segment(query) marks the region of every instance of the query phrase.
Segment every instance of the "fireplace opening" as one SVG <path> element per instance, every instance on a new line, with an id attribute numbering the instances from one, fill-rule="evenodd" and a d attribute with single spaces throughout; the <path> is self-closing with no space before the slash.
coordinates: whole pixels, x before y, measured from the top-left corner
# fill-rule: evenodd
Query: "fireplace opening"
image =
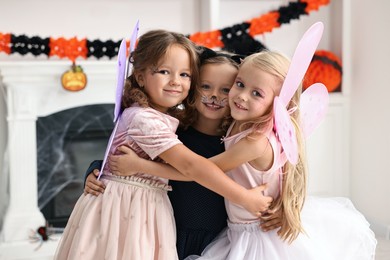
<path id="1" fill-rule="evenodd" d="M 46 219 L 49 225 L 56 227 L 65 227 L 69 217 L 78 199 L 83 192 L 85 172 L 92 161 L 103 158 L 108 141 L 114 126 L 113 121 L 114 104 L 102 104 L 74 108 L 56 113 L 48 116 L 38 118 L 37 123 L 38 177 L 38 205 Z"/>

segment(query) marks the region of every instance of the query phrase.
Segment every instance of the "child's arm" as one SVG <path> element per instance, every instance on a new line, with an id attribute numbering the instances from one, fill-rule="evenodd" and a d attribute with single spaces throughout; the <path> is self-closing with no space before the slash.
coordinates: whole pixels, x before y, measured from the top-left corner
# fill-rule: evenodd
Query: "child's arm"
<path id="1" fill-rule="evenodd" d="M 90 165 L 85 174 L 84 187 L 84 194 L 91 194 L 97 196 L 102 193 L 104 192 L 105 187 L 104 183 L 98 180 L 97 179 L 98 174 L 100 169 L 102 165 L 102 160 L 94 160 Z"/>
<path id="2" fill-rule="evenodd" d="M 183 175 L 170 165 L 147 160 L 138 156 L 134 151 L 126 146 L 121 146 L 117 149 L 124 154 L 116 156 L 109 156 L 109 164 L 112 171 L 117 175 L 131 175 L 137 172 L 145 172 L 157 176 L 170 179 L 177 180 L 190 180 Z M 265 213 L 265 215 L 261 217 L 261 223 L 260 225 L 263 231 L 269 231 L 275 229 L 280 228 L 282 219 L 281 208 L 277 212 L 269 212 Z"/>
<path id="3" fill-rule="evenodd" d="M 109 157 L 109 164 L 111 169 L 115 175 L 121 175 L 125 176 L 132 175 L 138 172 L 143 172 L 164 178 L 182 181 L 190 181 L 192 180 L 182 174 L 172 166 L 162 163 L 155 162 L 141 158 L 131 149 L 125 146 L 121 146 L 117 149 L 124 154 L 120 155 L 113 155 Z M 210 158 L 221 170 L 225 172 L 237 167 L 245 162 L 252 161 L 262 156 L 265 157 L 266 153 L 266 146 L 270 147 L 267 138 L 260 137 L 257 139 L 253 139 L 249 140 L 245 138 L 235 144 L 226 151 L 214 157 Z M 272 157 L 268 159 L 272 164 Z"/>
<path id="4" fill-rule="evenodd" d="M 269 231 L 278 228 L 280 228 L 282 224 L 283 212 L 283 211 L 281 208 L 277 210 L 278 211 L 262 214 L 264 215 L 260 217 L 261 221 L 261 222 L 260 226 L 263 231 Z"/>
<path id="5" fill-rule="evenodd" d="M 264 185 L 249 190 L 238 184 L 222 172 L 220 168 L 207 159 L 194 153 L 182 144 L 178 144 L 160 154 L 160 157 L 165 161 L 174 167 L 184 175 L 205 187 L 219 194 L 234 203 L 241 205 L 254 215 L 258 216 L 267 209 L 272 201 L 272 197 L 265 197 L 262 192 L 265 188 Z"/>
<path id="6" fill-rule="evenodd" d="M 249 162 L 255 168 L 259 170 L 265 171 L 269 169 L 272 165 L 273 161 L 273 151 L 268 139 L 263 134 L 257 134 L 250 137 L 243 138 L 224 152 L 215 156 L 209 159 L 213 162 L 221 169 L 225 172 L 235 168 L 244 163 Z"/>
<path id="7" fill-rule="evenodd" d="M 99 180 L 97 180 L 97 176 L 99 175 L 99 171 L 98 169 L 94 169 L 87 177 L 85 183 L 84 190 L 84 194 L 91 194 L 95 196 L 97 196 L 104 192 L 105 188 L 105 186 L 103 182 Z"/>
<path id="8" fill-rule="evenodd" d="M 272 197 L 265 197 L 262 192 L 265 188 L 264 185 L 248 190 L 236 183 L 222 172 L 215 164 L 205 158 L 200 156 L 193 152 L 183 145 L 179 144 L 169 149 L 160 155 L 162 159 L 178 168 L 179 172 L 177 170 L 173 171 L 169 165 L 158 163 L 135 157 L 136 155 L 124 147 L 117 148 L 126 154 L 122 155 L 109 157 L 109 165 L 114 174 L 118 175 L 124 172 L 128 175 L 137 172 L 145 172 L 153 174 L 155 171 L 157 176 L 164 177 L 164 172 L 169 176 L 174 176 L 171 174 L 176 174 L 179 179 L 193 180 L 219 194 L 234 203 L 241 205 L 254 215 L 260 216 L 262 212 L 268 209 L 269 205 L 272 201 Z M 137 158 L 131 161 L 131 157 Z M 133 170 L 129 171 L 130 167 Z M 183 171 L 183 174 L 179 173 Z"/>
<path id="9" fill-rule="evenodd" d="M 193 181 L 181 173 L 173 167 L 167 164 L 163 163 L 156 162 L 139 157 L 132 149 L 126 146 L 120 146 L 117 150 L 124 154 L 118 155 L 113 155 L 109 156 L 108 160 L 109 166 L 113 174 L 117 175 L 126 176 L 133 175 L 137 173 L 142 172 L 154 175 L 160 177 L 173 180 L 184 181 Z"/>
<path id="10" fill-rule="evenodd" d="M 94 160 L 89 166 L 84 176 L 84 187 L 86 184 L 87 178 L 95 169 L 100 170 L 102 166 L 103 160 Z"/>

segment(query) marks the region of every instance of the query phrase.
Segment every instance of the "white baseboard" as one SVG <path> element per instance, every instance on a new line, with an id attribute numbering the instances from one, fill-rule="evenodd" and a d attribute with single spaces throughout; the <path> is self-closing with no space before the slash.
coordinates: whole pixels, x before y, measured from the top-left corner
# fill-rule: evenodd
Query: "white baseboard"
<path id="1" fill-rule="evenodd" d="M 18 242 L 0 242 L 0 260 L 52 260 L 54 256 L 61 235 L 52 235 L 50 239 L 46 241 L 42 242 L 42 244 L 39 242 L 22 241 Z"/>

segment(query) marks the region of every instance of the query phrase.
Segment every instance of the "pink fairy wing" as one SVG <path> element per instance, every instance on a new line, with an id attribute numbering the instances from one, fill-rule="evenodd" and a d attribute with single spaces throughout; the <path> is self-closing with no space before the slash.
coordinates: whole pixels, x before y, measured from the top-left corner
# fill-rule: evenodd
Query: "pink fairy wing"
<path id="1" fill-rule="evenodd" d="M 126 59 L 127 55 L 126 50 L 126 41 L 124 38 L 122 41 L 118 52 L 117 73 L 117 81 L 116 96 L 114 114 L 114 122 L 116 122 L 119 116 L 121 107 L 121 102 L 123 94 L 123 90 L 125 81 L 125 77 L 128 77 L 131 73 L 132 67 L 132 63 L 130 63 L 130 59 L 131 55 L 130 54 L 134 51 L 137 39 L 139 28 L 139 22 L 138 20 L 132 33 L 129 50 L 129 62 L 127 62 L 127 69 L 126 66 Z"/>
<path id="2" fill-rule="evenodd" d="M 329 94 L 326 87 L 321 83 L 315 83 L 305 90 L 302 94 L 300 100 L 300 107 L 301 123 L 303 134 L 307 139 L 312 133 L 319 125 L 325 116 L 328 109 L 329 99 Z"/>
<path id="3" fill-rule="evenodd" d="M 132 66 L 131 57 L 132 59 L 131 55 L 135 48 L 138 35 L 139 29 L 139 20 L 137 20 L 137 22 L 133 30 L 132 35 L 130 40 L 129 53 L 128 63 L 126 75 L 127 75 L 127 77 L 131 74 L 132 70 Z"/>
<path id="4" fill-rule="evenodd" d="M 129 57 L 129 61 L 127 65 L 127 70 L 126 67 L 127 54 L 126 51 L 126 41 L 124 38 L 122 41 L 118 52 L 117 73 L 117 83 L 115 99 L 114 118 L 115 126 L 111 134 L 105 153 L 99 175 L 97 179 L 99 180 L 103 172 L 104 167 L 106 163 L 109 152 L 117 129 L 121 114 L 121 103 L 122 99 L 125 80 L 125 77 L 128 77 L 131 72 L 132 66 L 130 62 L 130 57 L 131 52 L 135 49 L 136 42 L 139 29 L 139 22 L 138 20 L 135 27 L 133 30 L 130 45 L 129 52 L 130 50 Z"/>
<path id="5" fill-rule="evenodd" d="M 123 92 L 125 76 L 126 68 L 126 41 L 124 38 L 121 42 L 118 53 L 117 66 L 117 81 L 115 97 L 114 118 L 113 120 L 115 124 L 116 123 L 113 131 L 111 134 L 108 144 L 106 148 L 105 154 L 103 159 L 103 163 L 99 174 L 97 179 L 99 180 L 106 162 L 109 151 L 116 131 L 118 119 L 120 117 L 121 111 L 121 103 Z"/>
<path id="6" fill-rule="evenodd" d="M 116 122 L 119 116 L 121 108 L 121 103 L 123 92 L 125 76 L 126 64 L 126 41 L 127 40 L 123 39 L 120 45 L 118 53 L 117 66 L 117 79 L 116 92 L 115 99 L 114 118 L 114 122 Z"/>
<path id="7" fill-rule="evenodd" d="M 99 180 L 103 172 L 104 167 L 106 163 L 111 146 L 116 132 L 118 126 L 119 120 L 115 123 L 115 126 L 112 132 L 107 146 L 103 160 L 103 161 L 99 174 L 97 178 Z M 120 116 L 119 117 L 120 119 Z"/>
<path id="8" fill-rule="evenodd" d="M 298 146 L 294 127 L 291 121 L 289 113 L 281 99 L 277 95 L 274 100 L 274 124 L 275 130 L 278 136 L 287 158 L 292 164 L 296 164 L 298 160 Z"/>
<path id="9" fill-rule="evenodd" d="M 294 127 L 291 121 L 289 113 L 286 108 L 294 94 L 297 90 L 305 74 L 315 52 L 323 33 L 323 25 L 321 22 L 317 22 L 310 27 L 305 33 L 301 39 L 295 51 L 287 74 L 282 86 L 280 95 L 274 99 L 274 116 L 275 130 L 280 141 L 287 158 L 292 164 L 296 164 L 298 160 L 298 146 Z"/>
<path id="10" fill-rule="evenodd" d="M 317 47 L 322 36 L 324 26 L 321 22 L 317 22 L 310 27 L 305 33 L 298 44 L 294 54 L 286 77 L 281 90 L 280 97 L 284 103 L 286 107 L 293 96 L 304 76 L 311 61 Z"/>
<path id="11" fill-rule="evenodd" d="M 126 68 L 126 41 L 124 38 L 121 42 L 118 53 L 117 66 L 117 81 L 115 97 L 114 118 L 113 120 L 115 124 L 116 123 L 113 131 L 111 134 L 108 144 L 106 148 L 105 154 L 103 159 L 103 163 L 101 168 L 97 179 L 99 180 L 102 173 L 103 173 L 103 169 L 106 163 L 107 158 L 116 130 L 118 124 L 118 120 L 120 116 L 121 112 L 121 100 L 122 100 L 124 84 Z"/>

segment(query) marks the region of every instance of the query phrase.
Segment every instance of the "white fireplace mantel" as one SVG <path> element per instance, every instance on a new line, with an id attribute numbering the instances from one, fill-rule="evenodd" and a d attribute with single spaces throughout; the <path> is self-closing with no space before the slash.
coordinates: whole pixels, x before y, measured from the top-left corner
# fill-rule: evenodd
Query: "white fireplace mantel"
<path id="1" fill-rule="evenodd" d="M 87 86 L 84 90 L 77 92 L 68 91 L 62 88 L 61 83 L 61 75 L 70 68 L 71 63 L 62 61 L 52 62 L 48 61 L 40 62 L 0 62 L 0 75 L 7 91 L 8 109 L 8 117 L 20 116 L 26 114 L 34 116 L 44 116 L 66 109 L 83 105 L 105 103 L 113 103 L 115 94 L 116 65 L 116 61 L 105 61 L 77 62 L 77 64 L 82 66 L 88 78 Z"/>
<path id="2" fill-rule="evenodd" d="M 0 62 L 0 78 L 6 94 L 8 136 L 9 172 L 4 174 L 9 174 L 9 200 L 8 207 L 3 218 L 3 225 L 0 232 L 0 259 L 51 259 L 58 241 L 45 242 L 39 250 L 34 250 L 38 245 L 29 241 L 30 230 L 35 230 L 40 226 L 45 225 L 45 220 L 38 207 L 37 164 L 36 121 L 38 117 L 45 116 L 67 109 L 86 105 L 97 104 L 114 103 L 116 83 L 116 61 L 92 61 L 76 62 L 82 66 L 87 76 L 88 80 L 86 88 L 78 92 L 70 92 L 61 87 L 61 75 L 70 68 L 71 63 L 67 61 L 45 61 L 23 62 L 14 61 L 12 62 Z"/>

